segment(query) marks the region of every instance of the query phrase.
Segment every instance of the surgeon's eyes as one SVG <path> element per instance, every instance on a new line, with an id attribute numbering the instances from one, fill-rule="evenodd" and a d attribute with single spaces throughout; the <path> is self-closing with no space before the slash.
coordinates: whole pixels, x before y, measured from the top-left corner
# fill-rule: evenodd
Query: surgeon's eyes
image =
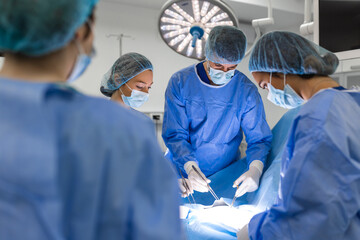
<path id="1" fill-rule="evenodd" d="M 144 89 L 146 87 L 143 85 L 137 85 L 135 86 L 139 89 Z"/>
<path id="2" fill-rule="evenodd" d="M 144 85 L 136 85 L 136 87 L 140 90 L 145 90 L 147 88 L 149 91 L 151 88 L 152 87 L 148 87 L 148 88 Z"/>
<path id="3" fill-rule="evenodd" d="M 215 67 L 221 69 L 224 67 L 220 64 L 215 64 Z"/>

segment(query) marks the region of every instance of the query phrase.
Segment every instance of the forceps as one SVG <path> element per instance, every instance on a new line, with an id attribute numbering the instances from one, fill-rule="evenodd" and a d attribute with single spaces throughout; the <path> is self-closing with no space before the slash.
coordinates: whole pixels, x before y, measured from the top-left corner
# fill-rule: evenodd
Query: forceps
<path id="1" fill-rule="evenodd" d="M 209 191 L 216 200 L 220 200 L 219 199 L 213 190 L 207 182 L 206 180 L 199 172 L 194 166 L 192 166 L 193 170 L 207 183 L 207 188 L 208 186 Z"/>
<path id="2" fill-rule="evenodd" d="M 194 198 L 192 193 L 190 193 L 190 188 L 187 183 L 180 169 L 179 168 L 180 176 L 181 174 L 183 184 L 187 192 L 188 190 L 189 194 L 187 196 L 188 200 L 190 204 L 196 204 L 196 202 Z M 192 203 L 189 197 L 189 195 L 190 195 L 193 201 Z"/>

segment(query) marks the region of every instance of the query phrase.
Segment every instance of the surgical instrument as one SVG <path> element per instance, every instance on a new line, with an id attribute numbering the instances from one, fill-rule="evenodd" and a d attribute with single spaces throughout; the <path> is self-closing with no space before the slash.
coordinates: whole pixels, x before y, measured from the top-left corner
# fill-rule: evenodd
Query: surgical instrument
<path id="1" fill-rule="evenodd" d="M 231 207 L 233 207 L 233 205 L 237 197 L 236 196 L 236 192 L 234 196 L 234 197 L 230 206 Z M 239 187 L 240 186 L 237 186 L 237 190 Z"/>
<path id="2" fill-rule="evenodd" d="M 191 194 L 190 187 L 189 188 L 188 184 L 185 179 L 180 169 L 178 169 L 182 178 L 182 181 L 185 188 L 189 193 L 187 196 L 188 200 L 190 204 L 196 204 L 196 202 L 194 198 L 192 192 Z M 189 197 L 189 195 L 191 195 L 193 201 L 192 203 Z"/>
<path id="3" fill-rule="evenodd" d="M 209 190 L 209 191 L 216 200 L 220 200 L 219 199 L 213 190 L 207 182 L 206 180 L 199 172 L 194 166 L 192 166 L 193 170 L 205 181 Z"/>

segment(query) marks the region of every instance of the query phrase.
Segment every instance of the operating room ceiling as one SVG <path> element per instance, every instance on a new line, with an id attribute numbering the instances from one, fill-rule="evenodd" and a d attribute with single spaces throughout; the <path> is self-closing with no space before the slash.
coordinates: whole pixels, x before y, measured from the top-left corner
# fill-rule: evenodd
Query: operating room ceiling
<path id="1" fill-rule="evenodd" d="M 281 29 L 298 25 L 300 27 L 303 21 L 304 4 L 304 0 L 272 0 L 273 10 L 273 15 L 275 22 L 274 28 Z M 224 0 L 233 10 L 236 14 L 240 23 L 246 23 L 250 24 L 252 19 L 267 17 L 267 8 L 268 0 Z M 101 0 L 108 2 L 115 2 L 121 4 L 130 5 L 143 8 L 158 9 L 160 14 L 160 9 L 168 0 Z"/>

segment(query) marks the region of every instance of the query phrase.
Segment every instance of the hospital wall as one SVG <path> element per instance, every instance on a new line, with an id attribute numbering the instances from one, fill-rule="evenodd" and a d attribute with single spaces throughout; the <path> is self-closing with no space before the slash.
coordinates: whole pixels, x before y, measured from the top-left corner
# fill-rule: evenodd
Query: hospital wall
<path id="1" fill-rule="evenodd" d="M 163 112 L 164 104 L 164 95 L 168 81 L 173 73 L 199 61 L 188 58 L 176 53 L 165 44 L 159 35 L 157 26 L 160 9 L 155 9 L 143 8 L 106 1 L 100 1 L 97 7 L 95 33 L 95 46 L 97 53 L 90 66 L 84 74 L 73 85 L 80 91 L 95 96 L 103 97 L 99 90 L 101 80 L 103 75 L 112 65 L 119 56 L 119 41 L 113 37 L 106 37 L 110 34 L 122 34 L 132 36 L 129 38 L 123 38 L 123 45 L 122 49 L 123 53 L 132 52 L 138 52 L 144 55 L 150 59 L 154 66 L 154 84 L 150 92 L 150 99 L 139 110 L 145 112 Z M 266 100 L 267 91 L 258 89 L 263 99 L 268 123 L 272 128 L 286 111 L 276 106 Z M 243 61 L 238 65 L 238 70 L 244 73 L 253 81 L 252 77 L 248 70 L 248 57 L 245 57 Z M 240 24 L 240 28 L 248 35 L 255 35 L 250 25 Z M 281 29 L 298 32 L 298 26 L 293 26 L 293 29 Z M 247 36 L 250 40 L 254 38 L 253 36 Z M 1 66 L 1 57 L 0 59 L 0 68 Z"/>
<path id="2" fill-rule="evenodd" d="M 154 84 L 150 92 L 150 99 L 138 110 L 146 112 L 163 112 L 164 104 L 164 95 L 168 81 L 173 73 L 198 61 L 193 59 L 187 58 L 175 52 L 164 43 L 159 34 L 157 26 L 160 9 L 141 8 L 107 1 L 100 1 L 97 8 L 97 18 L 95 30 L 96 35 L 95 40 L 95 46 L 97 51 L 97 55 L 94 59 L 90 67 L 80 79 L 74 83 L 77 89 L 85 93 L 102 97 L 99 88 L 102 76 L 112 65 L 119 56 L 119 41 L 114 37 L 107 37 L 108 34 L 122 34 L 132 36 L 129 38 L 123 38 L 123 45 L 122 49 L 123 53 L 132 52 L 138 52 L 144 55 L 150 59 L 154 66 Z M 266 100 L 266 91 L 259 89 L 260 94 L 262 95 L 268 122 L 272 128 L 284 113 L 286 111 L 278 107 L 274 106 Z M 248 56 L 239 65 L 238 70 L 242 71 L 253 81 L 252 75 L 248 72 Z M 250 25 L 241 25 L 241 27 L 248 31 Z M 296 31 L 298 26 L 293 26 Z"/>

